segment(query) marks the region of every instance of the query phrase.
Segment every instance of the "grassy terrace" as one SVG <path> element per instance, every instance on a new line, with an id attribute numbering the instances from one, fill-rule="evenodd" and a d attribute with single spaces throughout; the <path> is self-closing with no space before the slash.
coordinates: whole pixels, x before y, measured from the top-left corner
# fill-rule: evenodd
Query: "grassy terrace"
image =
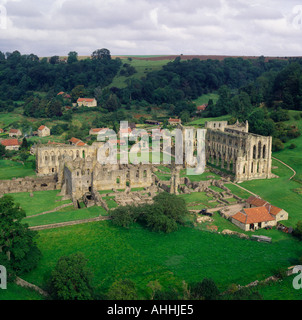
<path id="1" fill-rule="evenodd" d="M 30 197 L 30 193 L 27 192 L 23 193 L 11 193 L 10 195 L 14 197 L 16 202 L 20 204 L 22 208 L 26 211 L 27 216 L 35 215 L 43 212 L 48 211 L 67 203 L 71 203 L 71 200 L 66 200 L 62 201 L 58 195 L 60 191 L 56 190 L 52 190 L 50 191 L 39 191 L 33 192 L 33 197 Z"/>

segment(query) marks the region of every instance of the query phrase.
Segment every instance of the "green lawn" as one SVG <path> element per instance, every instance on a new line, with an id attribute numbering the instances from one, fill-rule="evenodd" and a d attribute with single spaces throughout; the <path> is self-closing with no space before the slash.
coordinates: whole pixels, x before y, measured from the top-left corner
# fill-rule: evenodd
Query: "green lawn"
<path id="1" fill-rule="evenodd" d="M 214 104 L 216 104 L 217 100 L 219 99 L 219 95 L 216 93 L 207 93 L 209 94 L 205 94 L 194 100 L 193 101 L 197 106 L 205 104 L 207 104 L 210 99 L 212 99 Z"/>
<path id="2" fill-rule="evenodd" d="M 16 283 L 7 283 L 7 289 L 5 290 L 0 289 L 0 301 L 5 300 L 43 300 L 44 297 L 43 297 L 38 293 L 30 289 L 24 288 L 15 284 Z"/>
<path id="3" fill-rule="evenodd" d="M 65 222 L 93 218 L 100 216 L 105 216 L 108 214 L 104 208 L 95 206 L 88 208 L 85 207 L 80 209 L 75 209 L 71 206 L 58 211 L 41 215 L 40 216 L 32 217 L 22 221 L 26 223 L 30 226 L 48 225 L 49 224 Z"/>
<path id="4" fill-rule="evenodd" d="M 33 176 L 36 174 L 32 164 L 32 162 L 25 162 L 25 164 L 20 163 L 15 161 L 7 160 L 0 160 L 0 180 L 8 180 L 14 178 L 20 178 L 28 176 Z"/>
<path id="5" fill-rule="evenodd" d="M 197 175 L 195 175 L 187 174 L 191 172 L 186 170 L 188 169 L 182 169 L 180 172 L 180 177 L 187 177 L 189 178 L 191 182 L 202 181 L 208 180 L 209 178 L 207 177 L 211 177 L 210 179 L 220 180 L 221 178 L 220 176 L 214 173 L 208 171 L 202 172 L 204 173 Z"/>
<path id="6" fill-rule="evenodd" d="M 208 232 L 204 232 L 190 228 L 182 228 L 178 231 L 170 234 L 166 234 L 150 232 L 137 225 L 127 229 L 114 227 L 109 220 L 101 222 L 40 231 L 38 240 L 38 245 L 43 253 L 43 257 L 37 269 L 23 277 L 28 281 L 43 287 L 44 276 L 50 273 L 59 258 L 64 255 L 82 251 L 89 261 L 89 265 L 95 274 L 94 284 L 100 292 L 106 292 L 108 288 L 116 279 L 125 278 L 133 280 L 138 288 L 140 297 L 144 298 L 148 297 L 146 287 L 149 281 L 158 280 L 165 289 L 170 285 L 181 286 L 182 279 L 188 282 L 199 281 L 206 277 L 211 278 L 216 282 L 221 290 L 225 290 L 232 283 L 244 285 L 257 279 L 262 280 L 271 275 L 274 269 L 291 265 L 301 253 L 301 243 L 291 238 L 271 244 L 255 242 Z"/>
<path id="7" fill-rule="evenodd" d="M 208 121 L 228 121 L 231 117 L 232 116 L 226 115 L 223 116 L 211 118 L 202 118 L 202 117 L 194 119 L 194 120 L 186 124 L 189 126 L 195 126 L 204 127 L 205 122 Z"/>
<path id="8" fill-rule="evenodd" d="M 16 202 L 20 204 L 22 208 L 26 211 L 27 216 L 31 216 L 40 213 L 51 210 L 62 205 L 67 203 L 71 203 L 71 200 L 67 200 L 61 201 L 62 197 L 58 196 L 61 190 L 53 190 L 49 191 L 39 191 L 33 192 L 34 197 L 30 197 L 30 193 L 27 192 L 23 193 L 11 193 L 10 195 L 14 197 Z"/>

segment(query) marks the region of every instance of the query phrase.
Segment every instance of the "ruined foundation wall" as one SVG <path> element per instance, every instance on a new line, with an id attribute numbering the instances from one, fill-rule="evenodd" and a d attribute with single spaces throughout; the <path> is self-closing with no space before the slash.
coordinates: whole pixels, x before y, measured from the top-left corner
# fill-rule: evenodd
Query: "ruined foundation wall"
<path id="1" fill-rule="evenodd" d="M 57 179 L 55 175 L 51 175 L 53 176 L 35 177 L 30 177 L 20 178 L 9 180 L 0 180 L 0 194 L 10 193 L 27 192 L 40 191 L 53 190 L 60 189 L 60 187 L 57 182 Z"/>

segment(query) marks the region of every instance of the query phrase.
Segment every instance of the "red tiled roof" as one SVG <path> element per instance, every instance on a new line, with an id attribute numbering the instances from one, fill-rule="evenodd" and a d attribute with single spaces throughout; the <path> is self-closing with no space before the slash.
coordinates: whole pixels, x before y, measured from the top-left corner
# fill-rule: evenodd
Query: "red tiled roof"
<path id="1" fill-rule="evenodd" d="M 10 129 L 10 131 L 8 132 L 13 133 L 18 133 L 19 129 Z"/>
<path id="2" fill-rule="evenodd" d="M 263 222 L 269 221 L 273 221 L 275 220 L 273 216 L 269 213 L 266 207 L 262 206 L 263 207 L 248 208 L 242 209 L 244 210 L 237 212 L 234 216 L 233 214 L 232 218 L 244 224 L 249 224 Z"/>
<path id="3" fill-rule="evenodd" d="M 73 137 L 69 140 L 69 141 L 73 143 L 76 143 L 80 141 L 81 140 Z"/>
<path id="4" fill-rule="evenodd" d="M 92 130 L 91 128 L 92 132 L 99 132 L 103 130 L 106 131 L 110 129 L 108 128 L 92 128 Z"/>
<path id="5" fill-rule="evenodd" d="M 76 101 L 81 102 L 85 102 L 83 101 L 88 102 L 93 102 L 94 100 L 94 98 L 78 98 L 78 100 Z"/>
<path id="6" fill-rule="evenodd" d="M 180 122 L 180 119 L 177 119 L 169 118 L 169 122 Z"/>
<path id="7" fill-rule="evenodd" d="M 65 93 L 62 91 L 60 92 L 56 95 L 61 95 Z"/>
<path id="8" fill-rule="evenodd" d="M 42 130 L 45 128 L 45 125 L 42 125 L 37 129 L 41 131 Z"/>
<path id="9" fill-rule="evenodd" d="M 0 133 L 3 133 L 4 131 L 4 130 L 0 128 Z"/>
<path id="10" fill-rule="evenodd" d="M 204 110 L 207 108 L 207 104 L 202 104 L 204 105 L 197 106 L 197 110 L 203 111 Z"/>
<path id="11" fill-rule="evenodd" d="M 268 202 L 258 197 L 252 196 L 251 196 L 245 201 L 248 203 L 254 206 L 258 207 L 263 206 L 267 204 L 268 204 Z"/>
<path id="12" fill-rule="evenodd" d="M 21 141 L 20 143 L 17 139 L 8 139 L 0 141 L 1 144 L 6 147 L 9 146 L 14 146 L 21 145 Z"/>
<path id="13" fill-rule="evenodd" d="M 78 141 L 80 142 L 76 143 L 77 146 L 85 146 L 86 144 L 82 141 Z"/>
<path id="14" fill-rule="evenodd" d="M 275 216 L 281 211 L 283 210 L 275 206 L 268 204 L 266 205 L 265 206 L 270 214 L 274 216 Z"/>

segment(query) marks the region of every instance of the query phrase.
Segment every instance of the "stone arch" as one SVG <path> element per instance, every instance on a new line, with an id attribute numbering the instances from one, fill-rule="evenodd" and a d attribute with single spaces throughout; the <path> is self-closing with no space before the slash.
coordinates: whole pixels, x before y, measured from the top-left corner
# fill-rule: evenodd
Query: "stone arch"
<path id="1" fill-rule="evenodd" d="M 261 145 L 261 141 L 259 141 L 258 144 L 258 159 L 262 158 L 261 157 L 261 153 L 262 149 Z"/>
<path id="2" fill-rule="evenodd" d="M 44 162 L 47 163 L 49 162 L 49 156 L 47 150 L 44 154 L 43 159 L 44 157 Z"/>
<path id="3" fill-rule="evenodd" d="M 256 151 L 256 145 L 254 145 L 253 148 L 253 159 L 256 159 L 256 154 L 257 156 Z"/>
<path id="4" fill-rule="evenodd" d="M 263 145 L 263 149 L 262 156 L 264 160 L 266 157 L 266 145 Z"/>

